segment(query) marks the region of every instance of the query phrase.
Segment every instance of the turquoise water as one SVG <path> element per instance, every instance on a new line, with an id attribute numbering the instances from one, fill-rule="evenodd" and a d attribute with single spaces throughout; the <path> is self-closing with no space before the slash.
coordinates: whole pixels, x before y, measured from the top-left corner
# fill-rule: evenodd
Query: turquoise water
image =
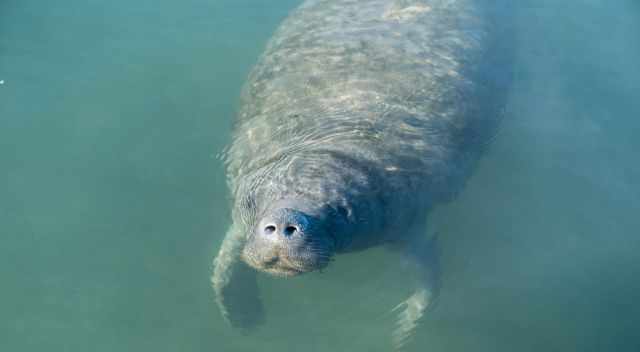
<path id="1" fill-rule="evenodd" d="M 324 272 L 289 280 L 261 277 L 260 286 L 268 321 L 260 330 L 246 336 L 227 327 L 218 313 L 209 284 L 210 266 L 229 221 L 223 166 L 217 156 L 228 141 L 241 85 L 274 28 L 299 1 L 187 0 L 181 2 L 135 1 L 64 1 L 5 0 L 0 3 L 0 345 L 1 351 L 389 351 L 394 317 L 388 312 L 411 292 L 404 279 L 402 258 L 383 249 L 343 256 Z M 639 99 L 640 75 L 640 8 L 636 1 L 576 1 L 526 0 L 515 6 L 516 74 L 501 132 L 458 199 L 431 214 L 433 227 L 441 236 L 444 287 L 437 305 L 422 324 L 408 351 L 639 351 L 640 298 L 640 229 Z"/>

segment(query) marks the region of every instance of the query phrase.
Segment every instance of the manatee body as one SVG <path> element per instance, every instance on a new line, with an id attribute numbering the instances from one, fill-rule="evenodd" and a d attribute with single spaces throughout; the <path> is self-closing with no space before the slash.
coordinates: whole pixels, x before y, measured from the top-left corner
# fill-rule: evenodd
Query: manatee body
<path id="1" fill-rule="evenodd" d="M 281 276 L 290 276 L 321 269 L 337 254 L 389 243 L 410 243 L 407 253 L 425 268 L 424 281 L 406 302 L 400 317 L 404 322 L 396 333 L 398 345 L 408 335 L 435 292 L 428 261 L 416 248 L 427 211 L 435 204 L 449 199 L 457 193 L 497 126 L 499 119 L 498 108 L 489 98 L 497 86 L 484 73 L 490 64 L 488 27 L 482 9 L 472 0 L 308 0 L 293 12 L 279 27 L 250 75 L 243 92 L 241 108 L 232 143 L 226 153 L 228 181 L 233 201 L 232 223 L 214 263 L 213 285 L 223 314 L 234 325 L 249 326 L 259 320 L 260 302 L 246 291 L 255 290 L 255 269 Z"/>

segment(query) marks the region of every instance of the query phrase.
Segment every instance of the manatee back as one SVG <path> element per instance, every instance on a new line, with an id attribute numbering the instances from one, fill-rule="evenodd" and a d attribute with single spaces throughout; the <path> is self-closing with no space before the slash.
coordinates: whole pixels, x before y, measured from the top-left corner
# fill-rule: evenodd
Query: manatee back
<path id="1" fill-rule="evenodd" d="M 484 13 L 470 0 L 309 0 L 292 13 L 277 30 L 252 72 L 244 89 L 234 140 L 227 155 L 230 186 L 234 195 L 292 155 L 318 155 L 324 152 L 345 153 L 384 179 L 386 190 L 399 200 L 418 191 L 428 195 L 429 202 L 443 200 L 455 194 L 479 154 L 480 147 L 491 137 L 500 118 L 495 104 L 489 103 L 492 85 L 481 72 L 487 63 L 488 33 Z"/>

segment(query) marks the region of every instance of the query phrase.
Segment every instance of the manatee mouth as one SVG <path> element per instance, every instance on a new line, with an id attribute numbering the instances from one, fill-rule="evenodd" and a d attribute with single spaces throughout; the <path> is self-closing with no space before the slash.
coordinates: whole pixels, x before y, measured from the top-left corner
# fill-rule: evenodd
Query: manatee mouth
<path id="1" fill-rule="evenodd" d="M 272 243 L 267 242 L 254 238 L 250 239 L 243 250 L 242 259 L 253 268 L 276 276 L 284 276 L 289 277 L 320 270 L 326 267 L 332 259 L 334 252 L 335 241 L 330 235 L 320 240 L 309 241 L 302 244 L 282 242 Z"/>
<path id="2" fill-rule="evenodd" d="M 292 250 L 291 248 L 283 247 L 278 247 L 278 249 L 266 255 L 263 254 L 265 249 L 260 249 L 250 244 L 245 247 L 242 257 L 245 262 L 257 270 L 278 276 L 295 276 L 306 273 L 320 270 L 326 267 L 332 259 L 333 253 L 331 247 L 325 246 L 311 246 L 301 249 Z"/>
<path id="3" fill-rule="evenodd" d="M 271 274 L 283 276 L 296 276 L 303 273 L 308 272 L 308 271 L 298 268 L 290 264 L 283 264 L 279 258 L 276 258 L 263 263 L 261 267 L 256 269 L 264 271 Z"/>

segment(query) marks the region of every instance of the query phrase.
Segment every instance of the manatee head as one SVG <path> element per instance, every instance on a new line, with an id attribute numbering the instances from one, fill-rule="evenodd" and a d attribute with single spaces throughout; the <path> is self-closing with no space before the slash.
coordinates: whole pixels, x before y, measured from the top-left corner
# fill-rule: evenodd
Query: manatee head
<path id="1" fill-rule="evenodd" d="M 321 269 L 327 266 L 335 254 L 358 250 L 371 244 L 372 234 L 383 227 L 386 202 L 380 191 L 384 184 L 369 159 L 360 160 L 346 145 L 343 152 L 325 148 L 318 150 L 299 150 L 278 158 L 271 158 L 261 163 L 262 167 L 248 172 L 236 181 L 235 199 L 233 214 L 234 222 L 243 235 L 242 260 L 255 269 L 279 276 L 292 276 Z"/>
<path id="2" fill-rule="evenodd" d="M 337 248 L 336 232 L 340 230 L 335 227 L 340 221 L 341 214 L 332 210 L 331 207 L 314 205 L 312 201 L 303 198 L 279 200 L 265 206 L 262 211 L 256 215 L 253 228 L 248 230 L 250 232 L 242 254 L 244 261 L 257 270 L 280 276 L 292 276 L 321 269 L 328 265 Z"/>

